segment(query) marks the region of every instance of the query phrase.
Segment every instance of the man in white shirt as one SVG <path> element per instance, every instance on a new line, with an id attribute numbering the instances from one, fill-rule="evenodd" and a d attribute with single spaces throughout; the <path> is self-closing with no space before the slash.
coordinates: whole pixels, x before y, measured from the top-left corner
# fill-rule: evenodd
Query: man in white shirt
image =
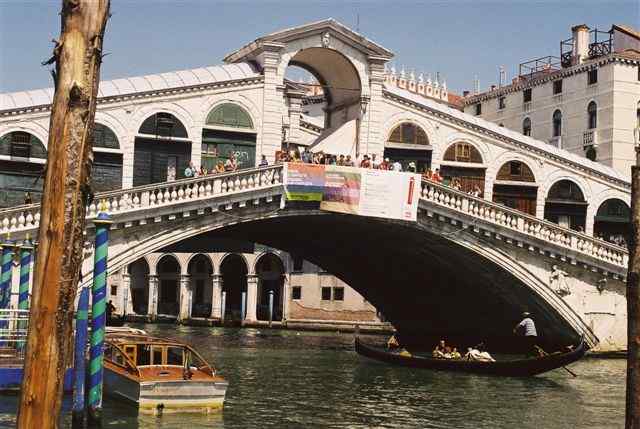
<path id="1" fill-rule="evenodd" d="M 393 171 L 397 171 L 401 172 L 402 170 L 402 165 L 399 161 L 395 161 L 392 165 L 393 169 Z"/>
<path id="2" fill-rule="evenodd" d="M 375 169 L 379 169 L 380 167 L 381 161 L 378 159 L 377 158 L 376 154 L 372 154 L 371 163 L 373 168 Z"/>

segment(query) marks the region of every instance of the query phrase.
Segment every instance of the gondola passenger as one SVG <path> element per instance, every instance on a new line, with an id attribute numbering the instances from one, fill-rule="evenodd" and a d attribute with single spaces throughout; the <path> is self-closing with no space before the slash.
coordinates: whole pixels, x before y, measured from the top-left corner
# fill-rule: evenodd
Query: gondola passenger
<path id="1" fill-rule="evenodd" d="M 445 340 L 440 340 L 439 344 L 435 348 L 432 353 L 433 357 L 438 358 L 450 358 L 451 348 L 446 345 Z"/>

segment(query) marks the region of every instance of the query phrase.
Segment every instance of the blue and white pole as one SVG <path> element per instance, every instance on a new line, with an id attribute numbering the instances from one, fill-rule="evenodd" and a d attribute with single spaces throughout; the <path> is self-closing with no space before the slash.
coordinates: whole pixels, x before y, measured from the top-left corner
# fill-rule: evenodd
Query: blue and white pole
<path id="1" fill-rule="evenodd" d="M 274 292 L 272 288 L 268 293 L 269 297 L 269 325 L 271 328 L 273 319 L 274 297 Z"/>
<path id="2" fill-rule="evenodd" d="M 89 388 L 88 413 L 89 421 L 95 425 L 101 425 L 102 415 L 103 359 L 103 350 L 106 320 L 106 291 L 109 226 L 112 222 L 110 217 L 105 211 L 104 203 L 94 223 L 96 228 L 94 254 L 94 265 L 92 295 L 92 312 L 89 371 Z"/>
<path id="3" fill-rule="evenodd" d="M 19 289 L 19 293 L 18 310 L 29 310 L 29 286 L 31 274 L 31 267 L 32 255 L 34 247 L 30 239 L 28 234 L 20 246 L 20 266 Z M 26 322 L 22 320 L 19 324 L 19 329 L 24 330 L 26 327 Z M 18 344 L 18 349 L 23 350 L 25 345 L 25 341 L 20 341 Z"/>
<path id="4" fill-rule="evenodd" d="M 247 295 L 246 291 L 243 291 L 241 297 L 241 312 L 240 316 L 241 320 L 241 324 L 244 324 L 244 322 L 246 315 L 246 305 Z"/>
<path id="5" fill-rule="evenodd" d="M 86 350 L 88 333 L 89 288 L 85 286 L 81 289 L 76 316 L 74 355 L 74 386 L 73 397 L 72 426 L 80 428 L 84 427 L 85 401 Z"/>
<path id="6" fill-rule="evenodd" d="M 2 251 L 0 257 L 0 310 L 8 309 L 10 304 L 12 284 L 12 267 L 14 247 L 14 243 L 9 238 L 8 233 L 5 240 L 2 244 Z M 0 323 L 0 328 L 8 328 L 8 320 L 2 320 Z"/>

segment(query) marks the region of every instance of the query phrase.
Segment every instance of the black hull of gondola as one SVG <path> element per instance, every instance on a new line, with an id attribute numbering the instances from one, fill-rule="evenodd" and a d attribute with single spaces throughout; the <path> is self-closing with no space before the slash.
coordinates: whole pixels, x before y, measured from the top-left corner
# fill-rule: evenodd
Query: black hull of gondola
<path id="1" fill-rule="evenodd" d="M 437 370 L 462 372 L 513 377 L 524 377 L 538 375 L 568 365 L 581 359 L 588 349 L 583 339 L 574 350 L 564 353 L 555 353 L 540 357 L 516 360 L 490 362 L 472 361 L 461 359 L 456 360 L 448 359 L 438 359 L 420 356 L 405 356 L 376 347 L 364 344 L 356 336 L 355 343 L 355 349 L 358 354 L 376 360 L 400 366 Z"/>

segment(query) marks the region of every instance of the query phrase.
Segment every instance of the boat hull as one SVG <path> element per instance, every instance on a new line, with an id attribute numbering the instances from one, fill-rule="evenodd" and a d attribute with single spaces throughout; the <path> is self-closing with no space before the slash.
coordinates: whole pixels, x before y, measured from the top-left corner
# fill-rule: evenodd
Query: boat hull
<path id="1" fill-rule="evenodd" d="M 521 377 L 532 376 L 550 371 L 568 365 L 582 358 L 587 350 L 587 347 L 583 340 L 572 352 L 552 354 L 542 357 L 517 360 L 492 362 L 470 361 L 462 359 L 457 360 L 449 359 L 438 359 L 419 356 L 407 356 L 387 351 L 377 347 L 366 345 L 356 338 L 355 343 L 356 352 L 368 358 L 396 365 L 437 370 L 453 371 L 484 374 L 500 376 Z"/>
<path id="2" fill-rule="evenodd" d="M 132 377 L 105 367 L 104 374 L 104 384 L 105 394 L 129 401 L 137 404 L 141 414 L 182 413 L 194 412 L 199 413 L 210 413 L 222 409 L 228 384 L 226 381 L 216 380 L 177 380 L 155 381 L 139 381 Z"/>
<path id="3" fill-rule="evenodd" d="M 4 366 L 0 364 L 0 392 L 16 392 L 20 391 L 24 372 L 22 365 L 10 365 Z M 69 368 L 65 371 L 63 389 L 65 393 L 70 393 L 73 389 L 73 368 Z"/>

